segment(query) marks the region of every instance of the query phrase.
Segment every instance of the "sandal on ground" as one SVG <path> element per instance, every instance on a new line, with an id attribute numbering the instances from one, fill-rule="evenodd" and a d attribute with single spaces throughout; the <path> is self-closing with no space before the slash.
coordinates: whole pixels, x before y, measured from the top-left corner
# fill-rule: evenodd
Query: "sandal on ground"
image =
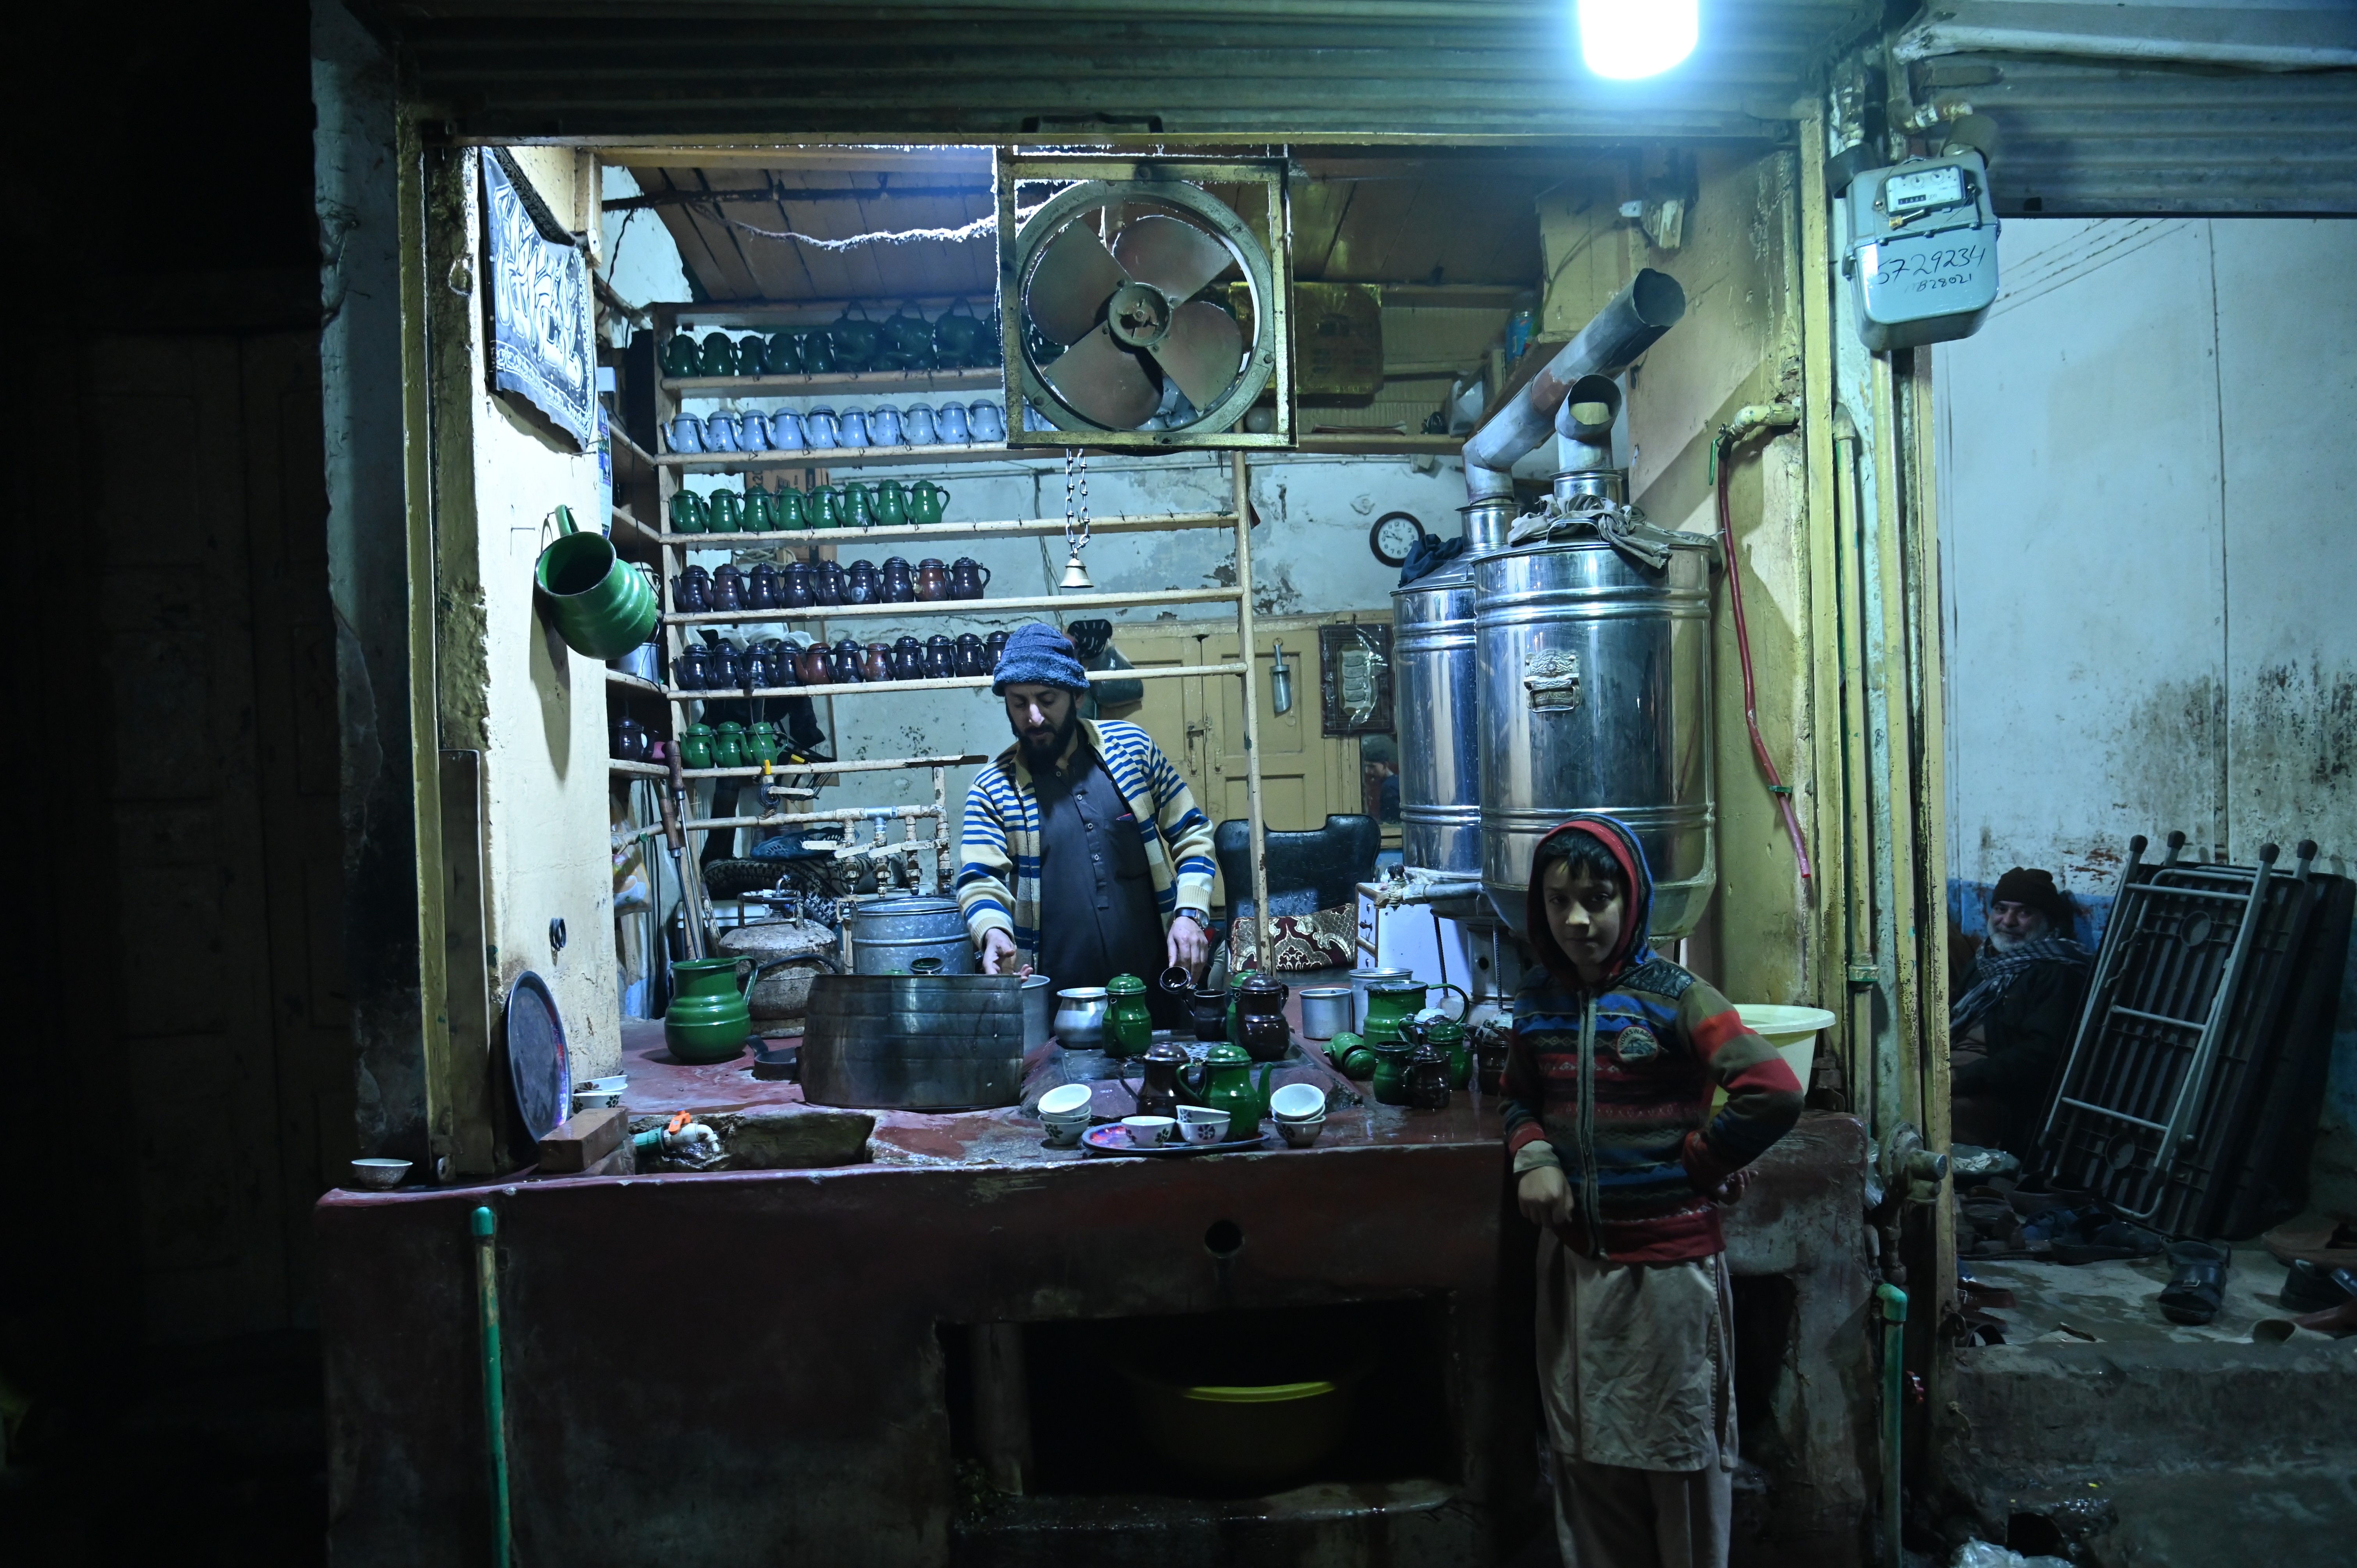
<path id="1" fill-rule="evenodd" d="M 2213 1320 L 2222 1304 L 2230 1257 L 2227 1248 L 2205 1241 L 2188 1240 L 2169 1243 L 2166 1251 L 2174 1269 L 2170 1281 L 2158 1295 L 2158 1304 L 2164 1316 L 2179 1325 L 2202 1326 Z"/>
<path id="2" fill-rule="evenodd" d="M 2098 1262 L 2138 1260 L 2156 1256 L 2161 1253 L 2166 1241 L 2159 1233 L 2126 1221 L 2098 1217 L 2080 1223 L 2052 1240 L 2052 1254 L 2059 1262 L 2074 1265 Z"/>
<path id="3" fill-rule="evenodd" d="M 2315 1218 L 2287 1221 L 2266 1232 L 2261 1240 L 2276 1261 L 2287 1265 L 2303 1261 L 2328 1268 L 2357 1268 L 2357 1217 L 2335 1213 Z"/>

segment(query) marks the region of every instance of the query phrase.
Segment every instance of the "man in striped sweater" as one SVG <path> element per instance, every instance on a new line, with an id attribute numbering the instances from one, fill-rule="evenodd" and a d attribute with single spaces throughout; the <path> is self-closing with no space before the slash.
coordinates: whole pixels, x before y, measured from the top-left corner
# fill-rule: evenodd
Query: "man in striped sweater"
<path id="1" fill-rule="evenodd" d="M 1516 996 L 1503 1116 L 1522 1211 L 1541 1228 L 1537 1322 L 1538 1370 L 1548 1420 L 1560 1556 L 1568 1568 L 1725 1568 L 1735 1451 L 1730 1296 L 1717 1208 L 1740 1197 L 1748 1165 L 1793 1125 L 1802 1105 L 1802 1086 L 1773 1048 L 1744 1027 L 1723 995 L 1647 946 L 1652 882 L 1640 843 L 1622 822 L 1601 813 L 1576 813 L 1541 842 L 1531 874 L 1526 925 L 1540 960 Z M 1713 1090 L 1726 1090 L 1726 1104 L 1711 1112 Z"/>
<path id="2" fill-rule="evenodd" d="M 1141 727 L 1121 722 L 1082 720 L 1075 704 L 1090 685 L 1071 639 L 1053 627 L 1033 622 L 1015 631 L 994 674 L 1017 743 L 975 777 L 965 800 L 956 894 L 985 973 L 1045 972 L 1060 987 L 1102 986 L 1114 974 L 1130 973 L 1151 982 L 1165 967 L 1184 966 L 1200 979 L 1209 956 L 1208 914 L 1214 875 L 1212 827 L 1179 774 Z M 1148 1001 L 1159 1008 L 1174 1004 L 1149 983 Z"/>

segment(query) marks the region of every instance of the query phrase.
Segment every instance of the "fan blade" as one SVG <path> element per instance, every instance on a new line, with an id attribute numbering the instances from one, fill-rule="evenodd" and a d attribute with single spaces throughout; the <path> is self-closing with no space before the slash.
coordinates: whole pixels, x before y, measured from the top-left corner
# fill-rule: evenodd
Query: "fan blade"
<path id="1" fill-rule="evenodd" d="M 1161 402 L 1160 393 L 1135 352 L 1115 342 L 1106 327 L 1100 326 L 1083 337 L 1042 373 L 1060 396 L 1084 417 L 1108 428 L 1135 429 L 1153 414 Z"/>
<path id="2" fill-rule="evenodd" d="M 1046 336 L 1059 344 L 1075 344 L 1098 323 L 1103 306 L 1116 289 L 1130 279 L 1123 268 L 1107 251 L 1084 217 L 1064 227 L 1046 247 L 1026 287 L 1025 302 L 1034 322 Z"/>
<path id="3" fill-rule="evenodd" d="M 1195 301 L 1182 306 L 1174 316 L 1168 335 L 1150 352 L 1166 374 L 1175 381 L 1198 410 L 1208 412 L 1218 397 L 1235 381 L 1244 350 L 1240 325 L 1222 307 L 1204 301 Z"/>
<path id="4" fill-rule="evenodd" d="M 1181 220 L 1166 216 L 1147 215 L 1127 225 L 1115 239 L 1112 256 L 1132 277 L 1157 286 L 1175 301 L 1187 300 L 1234 263 L 1226 248 L 1210 234 Z"/>

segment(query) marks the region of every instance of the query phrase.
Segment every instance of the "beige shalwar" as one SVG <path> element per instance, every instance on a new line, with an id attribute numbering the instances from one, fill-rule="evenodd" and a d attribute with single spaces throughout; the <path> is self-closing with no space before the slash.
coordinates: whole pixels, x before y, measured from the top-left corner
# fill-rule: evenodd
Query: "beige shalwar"
<path id="1" fill-rule="evenodd" d="M 1694 1262 L 1630 1265 L 1588 1260 L 1546 1231 L 1540 1240 L 1536 1326 L 1537 1356 L 1553 1456 L 1557 1534 L 1564 1568 L 1725 1568 L 1728 1550 L 1732 1474 L 1737 1456 L 1731 1366 L 1731 1298 L 1723 1254 Z"/>

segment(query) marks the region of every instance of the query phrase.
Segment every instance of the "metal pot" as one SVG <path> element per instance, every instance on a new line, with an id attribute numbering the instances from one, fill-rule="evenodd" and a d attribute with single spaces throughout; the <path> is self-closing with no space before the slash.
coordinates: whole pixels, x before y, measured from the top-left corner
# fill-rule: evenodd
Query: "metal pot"
<path id="1" fill-rule="evenodd" d="M 1036 973 L 1024 979 L 1021 993 L 1025 1027 L 1025 1048 L 1027 1055 L 1047 1045 L 1052 1032 L 1054 994 L 1051 977 Z"/>
<path id="2" fill-rule="evenodd" d="M 802 1096 L 811 1103 L 849 1107 L 931 1110 L 1015 1105 L 1021 1095 L 1024 1026 L 1020 981 L 1014 976 L 963 975 L 824 975 L 812 985 L 801 1058 Z"/>
<path id="3" fill-rule="evenodd" d="M 1067 1049 L 1101 1049 L 1104 1044 L 1110 1006 L 1110 993 L 1104 987 L 1078 987 L 1058 991 L 1053 1026 L 1054 1036 Z"/>
<path id="4" fill-rule="evenodd" d="M 854 972 L 862 975 L 882 975 L 910 969 L 917 959 L 941 959 L 942 975 L 974 974 L 974 949 L 955 898 L 937 896 L 915 896 L 883 899 L 858 905 L 850 916 Z"/>
<path id="5" fill-rule="evenodd" d="M 1307 987 L 1300 993 L 1302 1032 L 1309 1039 L 1325 1040 L 1351 1030 L 1356 1023 L 1352 988 L 1346 986 Z"/>
<path id="6" fill-rule="evenodd" d="M 747 995 L 757 1033 L 771 1034 L 791 1032 L 776 1027 L 780 1022 L 803 1019 L 811 986 L 821 973 L 834 972 L 835 936 L 825 925 L 794 918 L 750 923 L 720 932 L 714 945 L 721 955 L 752 957 L 757 966 L 755 982 Z"/>

